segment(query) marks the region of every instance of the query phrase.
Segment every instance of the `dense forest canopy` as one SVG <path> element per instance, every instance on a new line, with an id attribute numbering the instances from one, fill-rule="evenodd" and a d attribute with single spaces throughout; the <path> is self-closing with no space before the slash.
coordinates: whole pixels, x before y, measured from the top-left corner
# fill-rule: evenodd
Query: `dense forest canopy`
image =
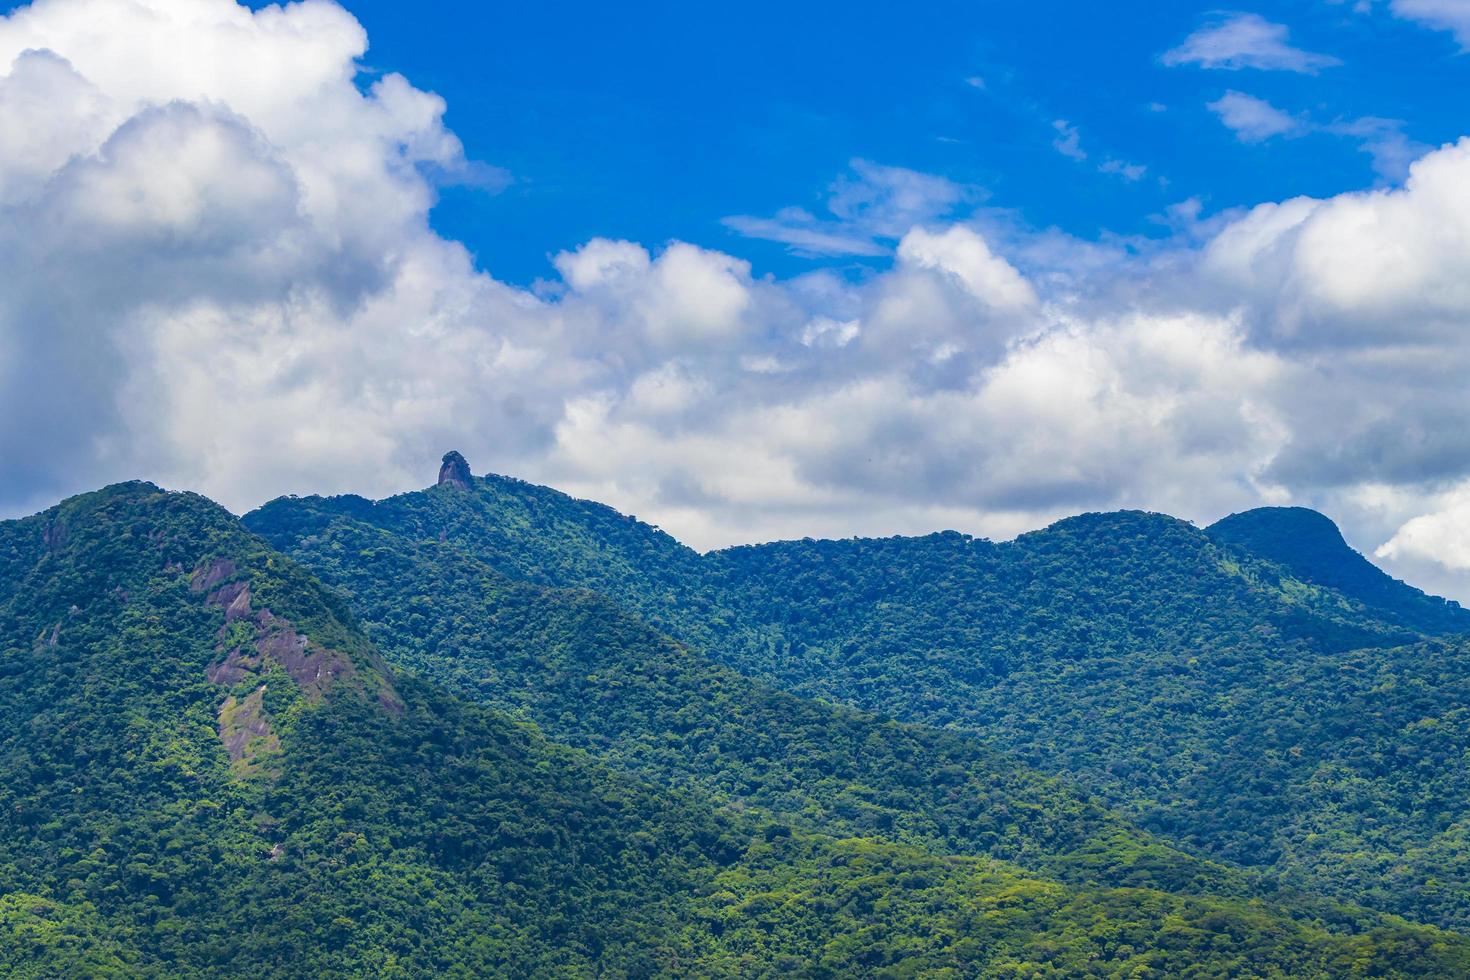
<path id="1" fill-rule="evenodd" d="M 1470 629 L 1470 612 L 1389 578 L 1349 548 L 1328 519 L 1301 509 L 1268 509 L 1235 516 L 1204 530 L 1166 516 L 1137 512 L 1082 515 L 1002 544 L 953 533 L 907 538 L 781 542 L 698 555 L 657 530 L 602 506 L 514 480 L 487 476 L 466 493 L 440 487 L 373 503 L 359 498 L 287 498 L 265 506 L 245 521 L 342 589 L 383 639 L 414 648 L 472 689 L 485 654 L 448 625 L 434 633 L 442 651 L 423 649 L 413 619 L 467 600 L 465 589 L 436 589 L 431 579 L 411 587 L 419 606 L 384 586 L 371 564 L 408 547 L 431 563 L 470 562 L 520 585 L 583 590 L 684 643 L 693 655 L 802 698 L 842 704 L 914 725 L 959 733 L 1092 794 L 1137 827 L 1200 857 L 1261 873 L 1277 884 L 1451 926 L 1470 925 L 1470 865 L 1464 845 L 1470 670 L 1459 636 Z"/>
<path id="2" fill-rule="evenodd" d="M 242 522 L 203 498 L 135 482 L 78 497 L 27 520 L 0 522 L 0 973 L 17 976 L 943 976 L 1452 977 L 1470 974 L 1470 940 L 1460 934 L 1464 859 L 1454 795 L 1461 640 L 1429 634 L 1421 612 L 1385 614 L 1383 591 L 1348 594 L 1171 520 L 1143 514 L 1085 518 L 1006 546 L 951 535 L 872 542 L 804 542 L 702 556 L 616 513 L 510 480 L 475 480 L 377 504 L 352 498 L 281 500 Z M 1175 721 L 1179 701 L 1131 709 L 1096 659 L 1153 671 L 1203 699 L 1199 675 L 1176 669 L 1190 644 L 1228 687 L 1275 652 L 1302 688 L 1290 713 L 1285 682 L 1261 687 L 1258 725 L 1214 702 L 1208 726 Z M 1231 725 L 1240 744 L 1190 761 L 1200 773 L 1257 758 L 1245 789 L 1203 780 L 1166 799 L 1164 776 L 1117 765 L 1179 765 L 1123 738 L 1187 746 Z M 1003 738 L 999 694 L 990 726 L 963 699 L 1001 687 L 1046 739 Z M 1019 682 L 1047 667 L 1060 679 L 1050 716 Z M 1094 728 L 1093 756 L 1044 726 L 1071 719 Z M 1297 753 L 1268 769 L 1288 716 Z M 1332 680 L 1339 710 L 1319 710 Z"/>

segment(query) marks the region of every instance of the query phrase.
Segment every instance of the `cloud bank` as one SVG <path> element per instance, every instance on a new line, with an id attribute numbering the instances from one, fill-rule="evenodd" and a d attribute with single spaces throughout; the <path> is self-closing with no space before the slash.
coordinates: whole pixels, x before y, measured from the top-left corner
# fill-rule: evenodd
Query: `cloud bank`
<path id="1" fill-rule="evenodd" d="M 1470 494 L 1470 345 L 1470 141 L 1419 158 L 1401 186 L 1265 204 L 1140 248 L 1101 246 L 1017 227 L 947 180 L 861 160 L 833 183 L 821 217 L 804 210 L 730 220 L 733 228 L 816 254 L 886 256 L 882 271 L 856 278 L 822 270 L 783 282 L 755 275 L 748 261 L 691 243 L 568 242 L 549 286 L 530 291 L 495 281 L 428 224 L 437 180 L 477 172 L 443 122 L 444 102 L 393 73 L 361 85 L 365 32 L 341 7 L 318 0 L 252 12 L 227 0 L 39 0 L 0 21 L 0 510 L 16 514 L 111 480 L 141 477 L 202 491 L 239 510 L 283 492 L 391 493 L 429 483 L 443 450 L 461 448 L 473 463 L 609 501 L 703 547 L 790 535 L 915 532 L 950 526 L 1000 537 L 1082 509 L 1140 506 L 1204 520 L 1264 502 L 1318 505 L 1343 520 L 1352 541 L 1404 569 L 1470 567 L 1459 526 Z M 1190 60 L 1310 70 L 1326 62 L 1288 47 L 1283 33 L 1235 23 L 1231 36 L 1187 42 Z M 1243 126 L 1274 128 L 1240 100 L 1216 109 Z"/>

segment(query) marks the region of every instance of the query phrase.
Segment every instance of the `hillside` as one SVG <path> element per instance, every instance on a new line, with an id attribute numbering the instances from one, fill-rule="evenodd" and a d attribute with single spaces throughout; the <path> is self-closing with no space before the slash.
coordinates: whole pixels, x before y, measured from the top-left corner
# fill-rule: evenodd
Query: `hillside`
<path id="1" fill-rule="evenodd" d="M 1362 604 L 1377 617 L 1426 634 L 1470 633 L 1470 612 L 1461 608 L 1459 604 L 1429 595 L 1384 573 L 1347 544 L 1338 528 L 1325 515 L 1300 507 L 1263 507 L 1225 517 L 1204 530 L 1211 539 L 1231 551 L 1263 559 L 1281 567 L 1296 580 L 1328 588 Z"/>
<path id="2" fill-rule="evenodd" d="M 594 961 L 632 973 L 656 968 L 649 937 L 665 928 L 672 898 L 740 852 L 741 838 L 714 816 L 598 773 L 524 729 L 389 670 L 326 594 L 304 572 L 243 531 L 229 514 L 202 499 L 131 484 L 73 500 L 38 518 L 0 525 L 0 711 L 10 722 L 0 743 L 0 886 L 11 900 L 60 903 L 56 913 L 85 921 L 130 973 L 423 974 L 432 964 L 485 974 L 516 964 L 579 971 Z"/>
<path id="3" fill-rule="evenodd" d="M 132 483 L 76 498 L 31 519 L 0 523 L 0 764 L 0 964 L 12 976 L 684 976 L 1015 976 L 1046 969 L 1072 975 L 1135 976 L 1142 970 L 1203 976 L 1458 976 L 1470 968 L 1470 943 L 1457 936 L 1323 905 L 1297 910 L 1231 899 L 1055 883 L 991 859 L 938 857 L 908 846 L 808 834 L 617 774 L 515 722 L 390 666 L 330 591 L 203 498 Z"/>
<path id="4" fill-rule="evenodd" d="M 802 699 L 732 671 L 669 639 L 591 591 L 553 589 L 510 579 L 451 542 L 413 540 L 344 516 L 295 541 L 256 516 L 250 523 L 277 546 L 344 591 L 367 630 L 395 659 L 480 701 L 528 718 L 554 739 L 585 749 L 607 762 L 669 786 L 693 789 L 714 800 L 774 814 L 809 830 L 844 836 L 876 836 L 946 852 L 993 856 L 1069 880 L 1187 890 L 1252 888 L 1243 877 L 1155 841 L 1067 786 L 956 733 L 890 722 L 844 707 Z"/>
<path id="5" fill-rule="evenodd" d="M 540 585 L 591 590 L 736 671 L 790 692 L 921 724 L 967 730 L 1042 771 L 1077 781 L 1156 834 L 1221 861 L 1257 869 L 1297 886 L 1443 924 L 1470 925 L 1470 879 L 1448 855 L 1470 791 L 1461 759 L 1470 748 L 1460 717 L 1469 700 L 1466 659 L 1453 639 L 1423 645 L 1427 634 L 1455 629 L 1467 613 L 1409 590 L 1365 588 L 1360 555 L 1324 548 L 1323 520 L 1309 523 L 1295 575 L 1284 563 L 1291 541 L 1253 552 L 1246 538 L 1144 512 L 1084 515 L 1000 545 L 951 532 L 920 538 L 786 542 L 697 555 L 656 531 L 602 507 L 492 476 L 465 492 L 441 487 L 372 504 L 357 498 L 277 500 L 246 519 L 308 563 L 318 537 L 343 519 L 408 540 L 445 544 L 506 575 Z"/>

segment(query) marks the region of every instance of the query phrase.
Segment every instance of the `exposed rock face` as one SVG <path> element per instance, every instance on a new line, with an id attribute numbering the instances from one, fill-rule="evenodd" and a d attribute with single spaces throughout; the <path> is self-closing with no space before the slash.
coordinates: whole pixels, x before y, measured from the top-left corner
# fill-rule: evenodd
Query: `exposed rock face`
<path id="1" fill-rule="evenodd" d="M 291 621 L 275 616 L 269 609 L 252 607 L 252 585 L 230 558 L 217 558 L 197 568 L 189 580 L 193 592 L 205 594 L 204 605 L 224 610 L 224 623 L 219 627 L 216 653 L 223 657 L 206 671 L 211 683 L 237 689 L 226 698 L 218 713 L 218 733 L 230 758 L 232 775 L 242 778 L 259 774 L 273 779 L 281 771 L 274 761 L 282 749 L 264 704 L 265 680 L 273 666 L 279 666 L 312 703 L 320 701 L 331 688 L 340 684 L 368 694 L 352 658 L 316 643 L 297 630 Z M 383 668 L 373 679 L 378 706 L 398 718 L 406 709 Z M 252 679 L 260 682 L 250 694 L 241 693 L 237 686 Z M 51 645 L 55 645 L 60 625 L 52 634 Z M 44 629 L 37 643 L 45 640 Z"/>
<path id="2" fill-rule="evenodd" d="M 472 476 L 467 461 L 458 451 L 451 451 L 443 456 L 437 483 L 441 485 L 447 484 L 464 489 L 471 489 Z"/>
<path id="3" fill-rule="evenodd" d="M 336 682 L 350 680 L 356 672 L 352 662 L 337 652 L 313 645 L 306 636 L 295 631 L 288 622 L 271 616 L 268 610 L 263 610 L 254 617 L 258 635 L 252 647 L 236 646 L 230 649 L 223 661 L 209 668 L 207 675 L 211 682 L 224 686 L 232 686 L 250 676 L 264 673 L 272 663 L 280 665 L 310 700 L 317 701 Z"/>
<path id="4" fill-rule="evenodd" d="M 65 525 L 58 520 L 48 525 L 43 532 L 43 543 L 50 552 L 54 553 L 61 550 L 65 545 L 68 539 L 68 533 Z"/>
<path id="5" fill-rule="evenodd" d="M 229 625 L 240 620 L 254 627 L 253 644 L 232 646 L 223 661 L 208 669 L 210 682 L 232 687 L 250 675 L 265 673 L 271 663 L 278 663 L 312 701 L 318 700 L 335 682 L 352 678 L 356 670 L 351 660 L 339 653 L 313 644 L 287 620 L 276 617 L 267 609 L 252 609 L 249 582 L 240 578 L 221 585 L 206 597 L 206 605 L 224 608 L 226 625 L 222 627 L 219 651 L 223 654 Z M 208 582 L 222 563 L 217 561 L 213 567 L 195 573 L 195 582 Z M 229 569 L 232 574 L 235 566 L 226 560 Z"/>
<path id="6" fill-rule="evenodd" d="M 234 577 L 236 573 L 236 566 L 232 559 L 225 558 L 216 558 L 206 566 L 202 566 L 194 572 L 191 578 L 191 589 L 195 592 L 202 592 L 210 590 L 221 582 Z"/>

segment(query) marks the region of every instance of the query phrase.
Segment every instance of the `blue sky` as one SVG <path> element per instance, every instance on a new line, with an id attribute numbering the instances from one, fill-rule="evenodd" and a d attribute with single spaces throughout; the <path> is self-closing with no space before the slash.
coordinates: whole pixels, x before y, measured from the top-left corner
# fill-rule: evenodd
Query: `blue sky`
<path id="1" fill-rule="evenodd" d="M 1079 511 L 1142 507 L 1203 523 L 1258 504 L 1311 505 L 1338 520 L 1351 543 L 1407 578 L 1470 601 L 1470 168 L 1470 0 L 1327 0 L 1220 8 L 1173 3 L 826 5 L 292 3 L 278 8 L 223 0 L 37 0 L 0 16 L 0 515 L 22 514 L 111 481 L 140 478 L 203 492 L 240 512 L 281 493 L 352 492 L 378 497 L 431 483 L 445 450 L 461 449 L 475 468 L 547 483 L 652 520 L 698 548 L 777 538 L 959 530 L 1002 539 Z"/>
<path id="2" fill-rule="evenodd" d="M 472 247 L 485 269 L 519 284 L 553 275 L 549 255 L 598 235 L 657 244 L 674 238 L 742 253 L 762 272 L 785 276 L 831 260 L 794 257 L 785 247 L 741 241 L 721 220 L 732 215 L 768 216 L 789 205 L 821 213 L 830 186 L 853 157 L 934 174 L 976 187 L 989 207 L 1015 210 L 1026 223 L 1087 238 L 1168 234 L 1158 219 L 1169 206 L 1195 197 L 1206 213 L 1304 194 L 1325 196 L 1380 180 L 1358 138 L 1329 131 L 1368 117 L 1401 122 L 1406 139 L 1434 146 L 1466 132 L 1470 65 L 1451 36 L 1390 15 L 1331 3 L 1261 3 L 1237 10 L 1178 2 L 1058 3 L 795 4 L 754 2 L 736 8 L 680 3 L 407 4 L 361 0 L 347 5 L 369 31 L 368 67 L 397 71 L 448 100 L 447 121 L 472 158 L 507 169 L 514 182 L 499 192 L 447 187 L 433 217 L 437 228 Z M 1233 14 L 1250 13 L 1287 28 L 1290 46 L 1341 62 L 1310 71 L 1169 67 L 1162 57 L 1195 32 Z M 1299 135 L 1242 143 L 1207 106 L 1233 90 L 1264 100 L 1304 122 Z M 1084 161 L 1057 152 L 1058 119 L 1075 128 Z M 1147 168 L 1136 181 L 1097 170 L 1108 159 Z"/>

